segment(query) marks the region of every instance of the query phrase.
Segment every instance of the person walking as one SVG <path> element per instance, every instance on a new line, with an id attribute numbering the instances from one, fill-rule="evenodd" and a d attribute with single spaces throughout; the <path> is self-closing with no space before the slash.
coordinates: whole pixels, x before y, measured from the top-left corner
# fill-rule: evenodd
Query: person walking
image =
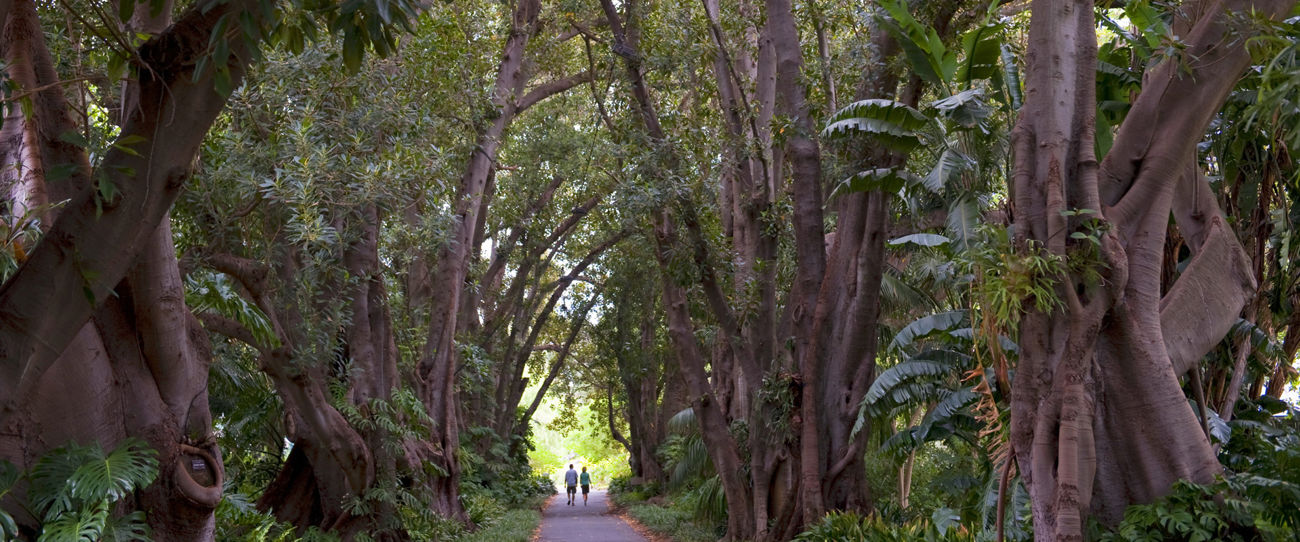
<path id="1" fill-rule="evenodd" d="M 576 470 L 574 470 L 573 464 L 569 464 L 569 469 L 565 474 L 565 482 L 567 489 L 568 505 L 575 505 L 577 485 L 578 483 L 578 474 Z"/>
<path id="2" fill-rule="evenodd" d="M 581 473 L 580 478 L 584 506 L 587 506 L 588 496 L 591 484 L 591 479 L 586 466 L 584 466 Z"/>

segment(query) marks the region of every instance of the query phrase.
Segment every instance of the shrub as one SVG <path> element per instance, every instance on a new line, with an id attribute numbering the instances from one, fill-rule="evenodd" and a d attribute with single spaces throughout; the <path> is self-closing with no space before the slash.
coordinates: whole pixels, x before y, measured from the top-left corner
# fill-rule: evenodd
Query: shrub
<path id="1" fill-rule="evenodd" d="M 653 531 L 670 537 L 678 542 L 713 542 L 719 538 L 718 534 L 713 530 L 695 523 L 692 512 L 675 508 L 657 506 L 649 504 L 635 504 L 627 507 L 627 513 L 640 524 Z"/>
<path id="2" fill-rule="evenodd" d="M 535 510 L 512 510 L 505 513 L 490 524 L 474 532 L 465 534 L 457 538 L 457 542 L 529 542 L 541 519 L 540 513 Z"/>
<path id="3" fill-rule="evenodd" d="M 10 463 L 0 461 L 0 497 L 5 497 L 24 477 L 29 483 L 27 502 L 21 504 L 41 522 L 39 541 L 110 540 L 150 540 L 144 511 L 135 511 L 120 517 L 113 514 L 116 503 L 128 498 L 132 493 L 151 484 L 158 474 L 156 452 L 139 439 L 129 438 L 108 454 L 99 445 L 85 446 L 70 444 L 53 450 L 40 457 L 28 472 L 22 472 Z M 0 511 L 0 539 L 18 538 L 18 526 L 8 513 Z"/>
<path id="4" fill-rule="evenodd" d="M 1098 542 L 1116 542 L 1132 540 L 1182 542 L 1224 541 L 1232 542 L 1296 540 L 1297 532 L 1287 521 L 1288 516 L 1294 515 L 1300 504 L 1300 490 L 1283 482 L 1248 475 L 1219 480 L 1212 484 L 1200 485 L 1183 480 L 1176 482 L 1171 494 L 1153 503 L 1129 506 L 1126 510 L 1124 518 L 1114 531 L 1108 531 L 1094 523 L 1092 539 Z M 1278 509 L 1275 501 L 1257 498 L 1249 500 L 1240 496 L 1278 489 L 1285 496 L 1283 509 Z"/>
<path id="5" fill-rule="evenodd" d="M 941 529 L 925 519 L 900 525 L 890 524 L 875 516 L 862 516 L 852 513 L 831 512 L 796 537 L 795 541 L 806 542 L 912 542 L 916 541 L 935 542 L 972 542 L 976 539 L 974 535 L 959 526 Z"/>

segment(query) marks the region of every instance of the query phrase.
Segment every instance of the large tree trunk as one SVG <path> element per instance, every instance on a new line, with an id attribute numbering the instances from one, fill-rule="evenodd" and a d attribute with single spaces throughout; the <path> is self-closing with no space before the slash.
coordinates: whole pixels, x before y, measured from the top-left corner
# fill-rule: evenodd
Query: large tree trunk
<path id="1" fill-rule="evenodd" d="M 1033 6 L 1024 109 L 1014 134 L 1015 162 L 1013 193 L 1017 248 L 1026 256 L 1058 255 L 1098 247 L 1092 256 L 1101 281 L 1090 281 L 1072 272 L 1055 288 L 1062 304 L 1048 313 L 1029 309 L 1020 322 L 1020 360 L 1012 396 L 1012 445 L 1033 501 L 1035 536 L 1043 540 L 1081 540 L 1090 513 L 1109 524 L 1119 520 L 1127 503 L 1149 501 L 1166 493 L 1177 478 L 1206 483 L 1221 469 L 1180 388 L 1177 378 L 1225 334 L 1255 287 L 1246 256 L 1222 222 L 1213 199 L 1195 196 L 1210 193 L 1193 160 L 1195 143 L 1250 59 L 1240 40 L 1227 39 L 1229 14 L 1247 2 L 1196 2 L 1184 4 L 1174 21 L 1189 45 L 1184 57 L 1161 63 L 1148 72 L 1145 85 L 1099 169 L 1093 154 L 1094 87 L 1096 48 L 1092 2 L 1038 0 Z M 1166 226 L 1172 212 L 1194 252 L 1193 262 L 1164 297 L 1160 295 Z M 1253 2 L 1255 10 L 1274 17 L 1286 12 L 1293 2 Z M 1069 237 L 1077 230 L 1097 238 L 1098 244 Z M 1080 209 L 1100 212 L 1070 217 L 1062 212 Z M 1098 218 L 1100 229 L 1086 222 Z"/>
<path id="2" fill-rule="evenodd" d="M 293 451 L 258 503 L 259 507 L 300 528 L 316 526 L 350 538 L 362 532 L 381 540 L 406 540 L 406 534 L 390 526 L 393 514 L 387 503 L 378 503 L 379 508 L 359 516 L 350 511 L 349 502 L 379 484 L 397 481 L 403 472 L 420 472 L 419 442 L 396 446 L 389 440 L 399 438 L 378 428 L 366 430 L 354 427 L 330 401 L 328 387 L 332 379 L 344 379 L 348 399 L 362 416 L 371 415 L 374 401 L 388 401 L 399 382 L 396 344 L 378 256 L 380 217 L 375 203 L 358 210 L 347 230 L 355 233 L 342 255 L 342 264 L 353 281 L 342 299 L 323 299 L 324 304 L 342 302 L 351 314 L 341 332 L 341 347 L 351 366 L 347 374 L 331 376 L 329 365 L 322 360 L 294 359 L 303 343 L 303 319 L 294 285 L 298 271 L 296 249 L 284 245 L 274 268 L 225 254 L 210 255 L 206 261 L 215 268 L 235 278 L 269 318 L 281 344 L 277 347 L 261 344 L 234 323 L 208 313 L 203 316 L 211 329 L 245 341 L 262 351 L 262 365 L 284 403 Z M 273 272 L 279 283 L 273 287 L 269 279 Z"/>
<path id="3" fill-rule="evenodd" d="M 9 64 L 10 78 L 34 92 L 30 117 L 11 116 L 4 130 L 4 169 L 19 173 L 6 179 L 6 221 L 46 201 L 71 200 L 55 218 L 31 257 L 0 291 L 0 456 L 26 467 L 45 451 L 70 442 L 113 448 L 125 437 L 140 437 L 157 451 L 161 471 L 157 481 L 140 492 L 134 505 L 146 510 L 155 537 L 161 540 L 203 540 L 213 538 L 213 512 L 220 498 L 224 471 L 211 429 L 206 383 L 208 359 L 205 337 L 186 306 L 166 212 L 190 170 L 197 146 L 226 99 L 214 93 L 210 73 L 195 78 L 188 60 L 206 49 L 211 28 L 220 16 L 246 8 L 247 4 L 227 3 L 194 7 L 176 25 L 141 47 L 138 57 L 148 64 L 128 94 L 141 105 L 129 112 L 121 137 L 143 136 L 148 145 L 133 145 L 134 152 L 110 151 L 101 166 L 104 175 L 98 182 L 112 182 L 121 194 L 101 199 L 92 186 L 85 150 L 58 137 L 76 129 L 45 45 L 32 1 L 0 1 L 0 52 Z M 245 60 L 240 44 L 227 65 L 237 82 Z M 72 177 L 46 185 L 45 172 L 72 166 Z"/>
<path id="4" fill-rule="evenodd" d="M 164 33 L 140 46 L 139 57 L 149 68 L 139 70 L 139 108 L 129 111 L 119 139 L 138 138 L 148 145 L 129 144 L 130 152 L 115 147 L 105 155 L 100 182 L 111 182 L 119 194 L 102 199 L 82 170 L 68 179 L 78 189 L 26 263 L 0 290 L 0 397 L 12 397 L 14 384 L 40 375 L 61 352 L 124 275 L 173 202 L 190 173 L 198 146 L 227 99 L 213 89 L 212 68 L 195 77 L 193 60 L 206 52 L 212 28 L 222 16 L 247 10 L 260 13 L 250 2 L 206 2 L 191 9 Z M 247 61 L 241 40 L 234 40 L 228 66 L 233 84 L 238 84 Z M 34 10 L 29 0 L 14 0 L 6 29 L 19 25 L 16 17 Z M 56 145 L 42 150 L 44 167 L 85 161 L 50 157 L 62 154 Z M 66 115 L 66 107 L 49 112 L 53 115 Z"/>

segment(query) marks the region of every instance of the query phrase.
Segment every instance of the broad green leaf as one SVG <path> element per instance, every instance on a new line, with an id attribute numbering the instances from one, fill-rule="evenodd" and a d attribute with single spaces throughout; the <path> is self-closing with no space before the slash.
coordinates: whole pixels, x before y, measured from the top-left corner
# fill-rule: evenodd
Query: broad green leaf
<path id="1" fill-rule="evenodd" d="M 964 249 L 969 246 L 975 240 L 976 230 L 980 219 L 978 207 L 975 201 L 968 197 L 961 197 L 951 202 L 946 222 L 946 228 L 955 245 L 959 248 Z"/>
<path id="2" fill-rule="evenodd" d="M 964 324 L 968 315 L 967 311 L 963 310 L 952 311 L 928 315 L 910 323 L 897 333 L 890 345 L 890 350 L 902 351 L 918 339 L 940 331 L 947 331 Z"/>
<path id="3" fill-rule="evenodd" d="M 960 515 L 955 511 L 946 507 L 936 508 L 931 517 L 933 523 L 940 536 L 945 536 L 949 529 L 960 524 Z"/>
<path id="4" fill-rule="evenodd" d="M 888 244 L 892 245 L 913 244 L 920 246 L 929 247 L 939 246 L 948 243 L 949 239 L 942 235 L 926 233 L 918 233 L 904 236 L 889 241 Z"/>
<path id="5" fill-rule="evenodd" d="M 949 394 L 935 405 L 926 416 L 921 426 L 924 433 L 928 433 L 929 428 L 937 424 L 943 424 L 948 422 L 963 409 L 977 402 L 980 396 L 970 388 L 963 388 Z"/>
<path id="6" fill-rule="evenodd" d="M 1018 66 L 1015 60 L 1015 56 L 1008 45 L 1003 44 L 1001 48 L 1001 55 L 1003 74 L 1003 86 L 1009 98 L 1009 104 L 1013 110 L 1019 110 L 1023 103 L 1023 93 L 1021 87 L 1021 80 Z"/>
<path id="7" fill-rule="evenodd" d="M 879 191 L 892 194 L 897 193 L 907 187 L 920 185 L 921 181 L 917 176 L 907 171 L 890 168 L 880 168 L 860 172 L 840 182 L 832 191 L 828 199 L 837 197 L 841 195 L 867 191 Z"/>
<path id="8" fill-rule="evenodd" d="M 945 117 L 966 128 L 974 127 L 991 114 L 993 110 L 984 102 L 982 89 L 970 89 L 936 101 L 931 104 Z"/>
<path id="9" fill-rule="evenodd" d="M 897 387 L 905 381 L 926 378 L 933 378 L 949 374 L 954 369 L 950 364 L 926 360 L 909 360 L 884 371 L 876 378 L 862 401 L 863 406 L 869 406 L 886 397 Z"/>
<path id="10" fill-rule="evenodd" d="M 925 81 L 937 87 L 947 88 L 956 66 L 956 57 L 948 53 L 934 29 L 921 24 L 912 17 L 904 4 L 895 0 L 886 0 L 878 3 L 891 17 L 881 19 L 882 24 L 898 42 L 914 72 Z"/>
<path id="11" fill-rule="evenodd" d="M 963 59 L 955 76 L 956 82 L 968 89 L 975 80 L 988 79 L 996 76 L 999 70 L 998 61 L 1001 54 L 1002 46 L 999 34 L 1005 27 L 1001 24 L 992 24 L 978 27 L 969 31 L 962 36 L 962 43 Z"/>
<path id="12" fill-rule="evenodd" d="M 924 134 L 922 130 L 931 122 L 924 114 L 900 102 L 882 99 L 870 99 L 857 102 L 845 107 L 832 116 L 827 126 L 822 132 L 823 136 L 831 137 L 853 133 L 862 133 L 895 150 L 904 151 L 910 150 L 923 142 Z"/>
<path id="13" fill-rule="evenodd" d="M 86 149 L 90 148 L 90 143 L 82 133 L 75 131 L 67 131 L 60 134 L 58 137 L 61 141 Z"/>
<path id="14" fill-rule="evenodd" d="M 941 194 L 944 188 L 960 178 L 962 174 L 972 169 L 975 165 L 974 160 L 954 147 L 947 147 L 942 152 L 934 167 L 930 171 L 922 180 L 922 184 L 930 191 L 936 194 Z"/>
<path id="15" fill-rule="evenodd" d="M 98 455 L 78 468 L 69 479 L 74 497 L 86 502 L 104 499 L 111 501 L 119 500 L 135 489 L 144 487 L 152 483 L 158 473 L 158 464 L 155 452 L 140 440 L 128 439 L 107 455 Z"/>

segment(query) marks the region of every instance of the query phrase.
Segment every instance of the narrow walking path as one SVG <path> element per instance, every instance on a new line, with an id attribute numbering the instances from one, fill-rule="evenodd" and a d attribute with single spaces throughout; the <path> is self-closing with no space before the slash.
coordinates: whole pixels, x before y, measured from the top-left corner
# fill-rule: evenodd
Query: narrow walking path
<path id="1" fill-rule="evenodd" d="M 563 492 L 551 498 L 543 512 L 540 535 L 535 542 L 650 542 L 619 517 L 611 513 L 607 500 L 606 492 L 602 490 L 591 490 L 586 507 L 582 502 L 582 495 L 578 493 L 576 506 L 566 505 L 567 497 Z"/>

